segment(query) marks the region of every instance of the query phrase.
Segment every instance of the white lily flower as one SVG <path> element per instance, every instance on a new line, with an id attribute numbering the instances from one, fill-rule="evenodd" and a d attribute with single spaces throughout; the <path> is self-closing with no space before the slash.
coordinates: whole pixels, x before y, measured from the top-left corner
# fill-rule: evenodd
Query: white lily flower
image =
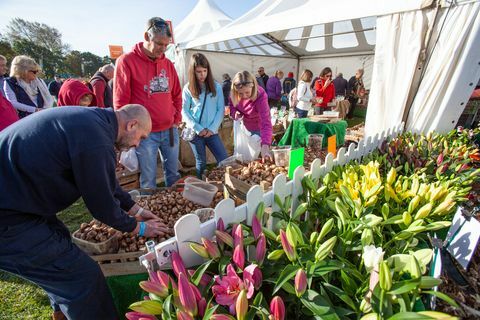
<path id="1" fill-rule="evenodd" d="M 363 248 L 363 257 L 362 255 L 366 269 L 369 273 L 370 272 L 374 269 L 378 269 L 378 265 L 383 261 L 384 252 L 381 247 L 376 247 L 373 245 L 368 245 Z"/>

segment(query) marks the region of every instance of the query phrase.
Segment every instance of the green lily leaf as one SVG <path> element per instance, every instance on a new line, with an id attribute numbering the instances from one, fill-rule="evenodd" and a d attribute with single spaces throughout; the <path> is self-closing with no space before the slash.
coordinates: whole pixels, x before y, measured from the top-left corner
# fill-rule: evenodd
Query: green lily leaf
<path id="1" fill-rule="evenodd" d="M 284 284 L 286 282 L 295 276 L 296 273 L 299 268 L 300 270 L 300 266 L 288 265 L 287 265 L 280 274 L 276 283 L 272 294 L 275 294 Z"/>

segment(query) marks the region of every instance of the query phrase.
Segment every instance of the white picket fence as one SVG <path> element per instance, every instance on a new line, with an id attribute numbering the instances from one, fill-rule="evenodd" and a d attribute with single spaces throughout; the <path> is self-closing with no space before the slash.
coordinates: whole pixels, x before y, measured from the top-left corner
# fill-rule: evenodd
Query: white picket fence
<path id="1" fill-rule="evenodd" d="M 286 175 L 280 174 L 274 178 L 271 191 L 264 193 L 258 185 L 252 187 L 247 194 L 245 204 L 235 207 L 233 199 L 223 199 L 215 208 L 215 218 L 202 224 L 196 214 L 188 214 L 180 218 L 174 226 L 175 237 L 156 245 L 155 250 L 140 257 L 140 263 L 148 269 L 153 268 L 155 261 L 162 270 L 171 268 L 169 255 L 173 251 L 178 251 L 187 267 L 195 266 L 202 263 L 203 259 L 191 250 L 189 246 L 190 241 L 200 243 L 202 237 L 211 239 L 214 235 L 217 221 L 222 218 L 226 227 L 229 223 L 237 223 L 245 221 L 249 226 L 259 204 L 263 202 L 266 208 L 271 207 L 273 211 L 280 211 L 274 200 L 274 195 L 278 195 L 283 202 L 287 196 L 292 196 L 292 213 L 299 206 L 298 196 L 303 193 L 301 181 L 305 175 L 310 174 L 312 179 L 317 179 L 329 172 L 337 165 L 343 165 L 353 160 L 359 160 L 381 146 L 382 142 L 388 138 L 395 138 L 403 131 L 404 122 L 395 127 L 367 139 L 359 141 L 358 146 L 351 144 L 348 149 L 340 148 L 335 159 L 332 154 L 328 154 L 323 165 L 320 159 L 316 159 L 311 163 L 311 172 L 305 172 L 303 165 L 295 170 L 293 180 L 287 182 Z M 271 222 L 267 227 L 272 228 Z"/>

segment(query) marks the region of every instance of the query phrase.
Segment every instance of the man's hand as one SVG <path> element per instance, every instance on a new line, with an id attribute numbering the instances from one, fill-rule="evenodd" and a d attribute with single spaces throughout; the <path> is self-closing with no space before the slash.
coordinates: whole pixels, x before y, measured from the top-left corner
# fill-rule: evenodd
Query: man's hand
<path id="1" fill-rule="evenodd" d="M 198 136 L 203 137 L 205 137 L 208 131 L 208 129 L 204 129 L 198 133 Z"/>
<path id="2" fill-rule="evenodd" d="M 160 221 L 160 218 L 158 217 L 149 210 L 145 209 L 142 212 L 134 217 L 137 219 L 135 220 L 140 221 L 155 220 Z"/>
<path id="3" fill-rule="evenodd" d="M 165 233 L 169 232 L 169 228 L 164 224 L 158 221 L 154 221 L 153 219 L 143 222 L 146 224 L 144 234 L 145 237 L 149 238 L 159 236 L 163 236 L 166 234 Z M 138 234 L 138 229 L 137 232 Z"/>

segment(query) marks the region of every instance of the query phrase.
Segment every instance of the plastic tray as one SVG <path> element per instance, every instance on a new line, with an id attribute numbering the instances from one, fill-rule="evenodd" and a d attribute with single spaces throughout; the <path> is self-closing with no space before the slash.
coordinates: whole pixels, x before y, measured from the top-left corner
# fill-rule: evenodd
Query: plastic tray
<path id="1" fill-rule="evenodd" d="M 287 167 L 289 164 L 291 147 L 289 146 L 283 146 L 285 147 L 280 147 L 273 149 L 272 150 L 274 156 L 275 164 L 276 166 Z"/>
<path id="2" fill-rule="evenodd" d="M 193 177 L 187 177 L 184 182 L 183 197 L 195 203 L 205 206 L 209 206 L 218 190 L 218 188 L 213 185 Z"/>

